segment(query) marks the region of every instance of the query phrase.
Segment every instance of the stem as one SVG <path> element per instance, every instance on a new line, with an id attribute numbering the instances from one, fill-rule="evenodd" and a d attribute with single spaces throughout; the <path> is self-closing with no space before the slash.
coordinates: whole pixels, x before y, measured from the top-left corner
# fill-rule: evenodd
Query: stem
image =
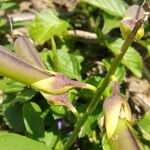
<path id="1" fill-rule="evenodd" d="M 111 75 L 113 75 L 115 72 L 122 59 L 126 52 L 129 47 L 134 39 L 135 36 L 138 30 L 141 26 L 143 22 L 143 19 L 139 20 L 138 20 L 134 28 L 131 33 L 130 33 L 128 37 L 123 44 L 121 48 L 121 52 L 120 53 L 114 60 L 106 76 L 101 85 L 100 83 L 99 83 L 97 91 L 95 95 L 85 112 L 82 117 L 82 118 L 79 119 L 74 130 L 72 134 L 67 141 L 64 146 L 64 150 L 70 149 L 69 148 L 73 143 L 78 135 L 79 132 L 82 126 L 85 122 L 89 116 L 94 110 L 98 104 L 101 100 L 101 97 L 102 95 L 109 83 Z"/>
<path id="2" fill-rule="evenodd" d="M 58 72 L 59 71 L 58 62 L 58 57 L 57 53 L 56 44 L 54 39 L 52 36 L 51 41 L 52 46 L 53 58 L 53 63 L 54 71 Z"/>

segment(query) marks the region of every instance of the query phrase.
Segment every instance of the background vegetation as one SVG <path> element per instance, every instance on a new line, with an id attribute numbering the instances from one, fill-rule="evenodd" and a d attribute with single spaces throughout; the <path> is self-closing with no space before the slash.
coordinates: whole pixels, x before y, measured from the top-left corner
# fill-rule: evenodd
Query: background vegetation
<path id="1" fill-rule="evenodd" d="M 141 1 L 131 0 L 69 0 L 32 0 L 28 1 L 20 0 L 0 0 L 0 44 L 14 52 L 14 34 L 20 33 L 25 35 L 32 40 L 39 53 L 40 57 L 45 64 L 48 70 L 62 73 L 72 79 L 88 83 L 97 87 L 99 83 L 104 79 L 114 58 L 120 53 L 120 49 L 124 41 L 119 30 L 120 23 L 126 10 L 130 5 L 141 4 Z M 77 119 L 68 108 L 47 103 L 47 102 L 39 92 L 25 85 L 0 75 L 0 150 L 39 150 L 62 149 L 62 147 L 71 134 L 76 125 Z M 144 22 L 145 35 L 141 40 L 132 43 L 115 73 L 115 75 L 120 85 L 121 93 L 128 99 L 132 112 L 132 118 L 137 123 L 133 126 L 138 137 L 143 145 L 144 149 L 148 150 L 150 146 L 150 83 L 149 85 L 150 77 L 149 67 L 150 59 L 150 31 L 149 18 Z M 70 149 L 87 149 L 92 150 L 101 149 L 108 150 L 108 144 L 103 136 L 105 131 L 102 126 L 103 122 L 103 117 L 102 104 L 106 97 L 110 96 L 111 90 L 111 84 L 109 84 L 102 96 L 101 102 L 87 120 L 81 129 L 76 140 Z M 73 89 L 69 91 L 69 99 L 81 115 L 85 112 L 94 95 L 91 91 L 83 89 Z M 150 8 L 148 0 L 143 7 L 147 12 Z M 54 54 L 55 49 L 57 53 L 57 60 Z"/>

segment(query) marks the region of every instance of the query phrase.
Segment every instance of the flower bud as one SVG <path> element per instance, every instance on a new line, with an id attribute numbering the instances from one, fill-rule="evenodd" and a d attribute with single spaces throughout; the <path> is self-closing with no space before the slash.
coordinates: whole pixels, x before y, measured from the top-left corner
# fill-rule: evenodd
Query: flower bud
<path id="1" fill-rule="evenodd" d="M 114 133 L 116 129 L 118 123 L 118 119 L 120 118 L 124 118 L 128 121 L 130 122 L 131 120 L 131 111 L 129 105 L 125 99 L 121 96 L 119 94 L 119 86 L 117 82 L 114 82 L 113 88 L 112 95 L 106 99 L 103 105 L 103 109 L 104 113 L 105 123 L 107 138 L 109 139 Z"/>
<path id="2" fill-rule="evenodd" d="M 77 111 L 68 98 L 68 93 L 66 93 L 59 95 L 54 95 L 48 94 L 41 92 L 41 93 L 45 99 L 46 99 L 49 104 L 59 105 L 67 107 L 68 109 L 72 111 L 73 114 L 77 117 L 78 117 L 78 112 Z"/>
<path id="3" fill-rule="evenodd" d="M 137 21 L 143 18 L 144 16 L 144 11 L 142 7 L 138 5 L 134 5 L 130 7 L 129 7 L 125 14 L 125 15 L 122 21 L 121 20 L 120 28 L 121 34 L 123 38 L 123 39 L 127 39 L 129 34 L 130 34 L 133 29 L 135 26 Z M 135 41 L 140 40 L 144 35 L 144 29 L 143 25 L 142 25 L 137 32 L 134 38 Z"/>
<path id="4" fill-rule="evenodd" d="M 142 149 L 142 145 L 137 138 L 134 131 L 133 132 L 133 128 L 126 122 L 127 121 L 123 119 L 119 119 L 116 129 L 116 130 L 113 135 L 108 141 L 109 145 L 111 150 L 140 150 Z"/>
<path id="5" fill-rule="evenodd" d="M 18 36 L 14 43 L 15 51 L 17 55 L 18 56 L 27 61 L 41 68 L 42 69 L 46 69 L 45 65 L 44 64 L 40 58 L 37 51 L 34 46 L 29 40 L 29 39 L 24 36 Z M 74 106 L 71 103 L 68 98 L 68 93 L 60 94 L 62 95 L 57 95 L 47 94 L 43 92 L 40 93 L 42 94 L 49 104 L 58 105 L 64 106 L 71 110 L 77 117 L 78 113 Z M 59 73 L 51 72 L 49 73 L 53 75 L 52 79 L 53 78 Z M 44 88 L 43 86 L 42 89 Z"/>
<path id="6" fill-rule="evenodd" d="M 89 84 L 80 82 L 80 81 L 71 80 L 65 76 L 61 74 L 57 74 L 53 77 L 47 78 L 43 80 L 38 81 L 32 84 L 31 86 L 44 92 L 47 93 L 55 95 L 58 95 L 64 93 L 73 88 L 82 88 L 89 89 L 95 91 L 96 89 L 95 87 Z"/>
<path id="7" fill-rule="evenodd" d="M 79 81 L 76 81 L 69 79 L 63 75 L 62 75 L 58 73 L 52 73 L 44 68 L 41 67 L 42 65 L 40 61 L 38 63 L 38 57 L 34 59 L 31 59 L 31 61 L 28 61 L 30 57 L 31 58 L 36 54 L 28 54 L 29 52 L 30 51 L 26 52 L 25 59 L 22 55 L 22 57 L 17 57 L 17 55 L 12 52 L 1 46 L 0 47 L 0 74 L 1 74 L 7 77 L 15 80 L 22 83 L 35 88 L 46 93 L 57 95 L 64 93 L 73 88 L 84 88 L 96 91 L 96 87 L 93 86 L 89 84 L 83 83 Z M 24 48 L 19 47 L 22 49 Z M 41 65 L 41 66 L 39 65 L 40 63 Z M 32 49 L 30 52 L 31 53 Z"/>

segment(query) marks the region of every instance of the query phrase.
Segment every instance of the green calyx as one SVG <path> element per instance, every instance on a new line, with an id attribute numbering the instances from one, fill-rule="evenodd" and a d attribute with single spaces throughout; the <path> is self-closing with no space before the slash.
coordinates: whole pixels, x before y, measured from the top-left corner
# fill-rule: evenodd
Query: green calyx
<path id="1" fill-rule="evenodd" d="M 121 36 L 122 34 L 123 39 L 127 39 L 129 34 L 130 34 L 134 27 L 136 23 L 136 21 L 131 18 L 126 18 L 122 20 L 120 26 Z M 144 35 L 144 29 L 143 25 L 142 25 L 137 32 L 134 38 L 135 41 L 137 41 L 141 39 Z"/>
<path id="2" fill-rule="evenodd" d="M 34 88 L 44 92 L 47 93 L 51 94 L 56 95 L 62 94 L 73 88 L 83 88 L 91 90 L 96 91 L 96 87 L 93 87 L 95 86 L 89 84 L 83 83 L 82 82 L 69 79 L 63 75 L 61 74 L 57 74 L 57 75 L 52 77 L 41 80 L 36 82 L 31 85 Z"/>

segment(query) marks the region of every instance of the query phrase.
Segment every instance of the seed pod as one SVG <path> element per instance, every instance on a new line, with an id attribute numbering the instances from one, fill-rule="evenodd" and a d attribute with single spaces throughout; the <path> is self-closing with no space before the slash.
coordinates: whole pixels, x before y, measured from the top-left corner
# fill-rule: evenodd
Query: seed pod
<path id="1" fill-rule="evenodd" d="M 123 38 L 123 39 L 127 39 L 129 34 L 130 34 L 133 29 L 135 26 L 136 22 L 144 17 L 144 11 L 142 7 L 138 5 L 134 5 L 130 7 L 129 7 L 124 16 L 123 20 L 121 21 L 120 28 L 121 34 Z M 141 39 L 144 35 L 144 29 L 143 25 L 142 25 L 137 32 L 134 39 L 136 41 Z"/>

